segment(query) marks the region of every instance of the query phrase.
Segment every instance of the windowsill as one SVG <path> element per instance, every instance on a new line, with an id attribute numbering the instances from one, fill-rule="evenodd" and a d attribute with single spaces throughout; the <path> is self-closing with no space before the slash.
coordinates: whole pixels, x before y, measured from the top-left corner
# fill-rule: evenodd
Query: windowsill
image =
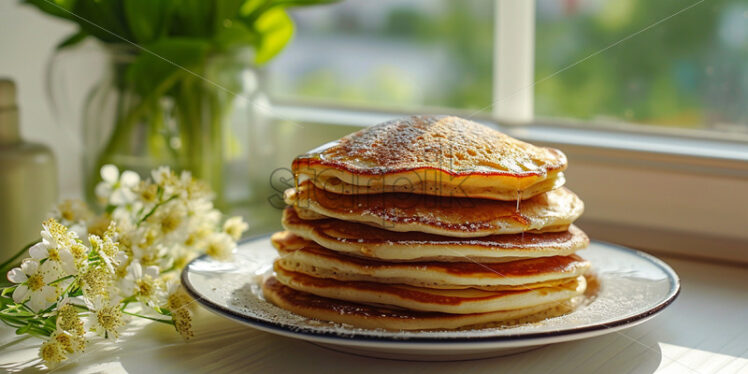
<path id="1" fill-rule="evenodd" d="M 532 351 L 483 360 L 431 363 L 382 360 L 334 352 L 318 346 L 248 328 L 199 308 L 193 320 L 194 338 L 186 343 L 171 329 L 141 320 L 143 326 L 134 328 L 135 334 L 118 341 L 116 355 L 105 349 L 89 349 L 75 364 L 56 369 L 55 373 L 94 372 L 129 373 L 148 372 L 206 372 L 217 367 L 226 372 L 304 372 L 309 374 L 334 372 L 395 373 L 429 372 L 435 374 L 460 372 L 483 373 L 496 373 L 498 368 L 509 368 L 510 372 L 547 373 L 551 367 L 558 372 L 589 372 L 618 373 L 629 372 L 708 373 L 739 372 L 746 368 L 745 350 L 748 345 L 748 331 L 741 310 L 748 308 L 744 286 L 748 280 L 748 275 L 743 268 L 665 257 L 665 261 L 679 274 L 683 291 L 675 302 L 652 320 L 626 330 L 588 339 L 549 345 Z M 10 327 L 0 326 L 0 362 L 6 370 L 35 372 L 40 340 L 19 338 Z"/>
<path id="2" fill-rule="evenodd" d="M 584 122 L 564 119 L 540 118 L 531 124 L 506 124 L 483 114 L 468 110 L 432 107 L 418 111 L 396 108 L 392 110 L 374 106 L 336 106 L 333 102 L 325 100 L 313 100 L 298 102 L 290 100 L 276 99 L 273 109 L 275 118 L 301 122 L 314 122 L 352 126 L 368 126 L 401 116 L 416 114 L 452 114 L 484 123 L 496 125 L 509 134 L 528 141 L 576 145 L 632 151 L 684 156 L 695 158 L 710 158 L 748 162 L 748 134 L 733 133 L 609 122 L 601 123 Z M 748 177 L 748 164 L 744 168 Z"/>
<path id="3" fill-rule="evenodd" d="M 630 151 L 635 152 L 643 152 L 674 156 L 686 156 L 690 158 L 738 161 L 742 164 L 748 162 L 748 143 L 713 139 L 700 139 L 670 135 L 647 133 L 639 133 L 625 130 L 595 129 L 590 126 L 586 127 L 569 127 L 561 125 L 529 125 L 529 126 L 513 126 L 509 132 L 518 137 L 534 142 L 553 143 Z M 748 171 L 748 164 L 746 164 L 744 170 Z M 643 127 L 637 125 L 637 130 Z"/>
<path id="4" fill-rule="evenodd" d="M 567 185 L 585 200 L 586 211 L 579 223 L 593 238 L 658 252 L 727 261 L 748 262 L 748 231 L 744 228 L 748 219 L 748 150 L 745 142 L 712 138 L 708 139 L 671 135 L 671 131 L 633 132 L 602 125 L 600 129 L 572 124 L 551 125 L 548 120 L 541 120 L 538 124 L 498 126 L 508 134 L 533 143 L 559 148 L 568 155 Z M 366 109 L 295 105 L 284 103 L 273 109 L 276 119 L 296 122 L 354 126 L 366 126 L 413 113 Z M 480 116 L 477 121 L 495 125 L 497 121 Z M 441 113 L 453 113 L 467 117 L 470 113 L 442 110 Z"/>

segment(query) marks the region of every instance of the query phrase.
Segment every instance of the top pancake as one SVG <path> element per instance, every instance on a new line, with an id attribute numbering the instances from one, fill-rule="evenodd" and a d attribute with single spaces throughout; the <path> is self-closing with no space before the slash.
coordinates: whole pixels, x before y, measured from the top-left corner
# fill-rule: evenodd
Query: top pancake
<path id="1" fill-rule="evenodd" d="M 562 172 L 567 166 L 566 156 L 556 149 L 539 147 L 517 140 L 486 126 L 453 116 L 411 116 L 370 127 L 318 148 L 296 158 L 291 166 L 300 181 L 309 179 L 319 188 L 342 194 L 362 194 L 392 192 L 406 192 L 441 196 L 474 197 L 502 200 L 526 199 L 561 186 L 563 182 Z"/>

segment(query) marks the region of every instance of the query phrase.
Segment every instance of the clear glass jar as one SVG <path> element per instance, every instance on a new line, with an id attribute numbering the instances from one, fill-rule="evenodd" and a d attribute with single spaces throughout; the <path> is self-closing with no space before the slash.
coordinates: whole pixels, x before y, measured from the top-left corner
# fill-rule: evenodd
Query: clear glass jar
<path id="1" fill-rule="evenodd" d="M 261 78 L 253 64 L 253 51 L 249 48 L 237 49 L 230 52 L 211 55 L 190 66 L 177 66 L 163 61 L 157 66 L 135 66 L 141 53 L 149 53 L 126 46 L 88 46 L 58 52 L 50 62 L 49 87 L 53 103 L 64 123 L 80 121 L 82 128 L 82 175 L 87 201 L 94 202 L 93 189 L 100 179 L 99 170 L 103 164 L 113 164 L 122 169 L 134 170 L 143 176 L 154 168 L 166 165 L 178 171 L 189 170 L 195 176 L 208 182 L 216 194 L 217 205 L 223 209 L 248 203 L 252 198 L 252 160 L 261 157 L 252 145 L 260 144 L 268 125 L 267 114 L 270 104 L 260 84 Z M 85 92 L 79 106 L 80 114 L 74 112 L 76 107 L 67 96 L 66 87 L 88 81 L 88 88 L 77 88 Z M 91 65 L 90 69 L 82 68 L 75 60 Z M 65 123 L 73 129 L 76 123 Z"/>

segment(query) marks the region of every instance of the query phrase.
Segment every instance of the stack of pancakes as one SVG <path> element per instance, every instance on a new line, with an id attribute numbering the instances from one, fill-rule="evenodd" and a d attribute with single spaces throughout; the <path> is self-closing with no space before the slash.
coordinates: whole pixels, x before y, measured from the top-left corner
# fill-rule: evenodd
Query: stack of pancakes
<path id="1" fill-rule="evenodd" d="M 306 317 L 351 324 L 359 327 L 413 330 L 426 329 L 452 329 L 486 324 L 503 325 L 546 318 L 570 311 L 585 291 L 588 262 L 573 253 L 588 246 L 589 238 L 571 223 L 583 213 L 583 201 L 563 186 L 566 157 L 558 150 L 533 146 L 471 121 L 446 116 L 415 116 L 366 128 L 296 158 L 292 164 L 297 186 L 285 192 L 287 206 L 282 217 L 285 231 L 274 234 L 272 240 L 280 255 L 274 264 L 274 275 L 263 283 L 263 294 L 272 303 Z"/>

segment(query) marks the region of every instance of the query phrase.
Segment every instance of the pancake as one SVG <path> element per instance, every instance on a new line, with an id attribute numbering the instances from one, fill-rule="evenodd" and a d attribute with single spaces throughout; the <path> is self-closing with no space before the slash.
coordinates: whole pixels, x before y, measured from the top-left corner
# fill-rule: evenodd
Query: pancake
<path id="1" fill-rule="evenodd" d="M 319 187 L 339 194 L 359 194 L 405 192 L 452 197 L 466 197 L 502 200 L 524 199 L 546 192 L 563 184 L 561 173 L 567 166 L 566 156 L 556 149 L 539 147 L 517 140 L 486 126 L 453 116 L 412 116 L 369 127 L 322 146 L 296 158 L 291 167 L 296 176 L 303 176 Z"/>
<path id="2" fill-rule="evenodd" d="M 518 212 L 516 202 L 512 202 L 482 199 L 452 198 L 401 193 L 362 195 L 349 195 L 335 194 L 318 188 L 309 181 L 302 183 L 296 188 L 286 190 L 284 198 L 289 205 L 293 205 L 300 218 L 305 219 L 320 219 L 326 217 L 336 218 L 341 220 L 359 222 L 398 232 L 416 231 L 454 237 L 478 237 L 500 234 L 512 234 L 524 232 L 555 232 L 566 231 L 571 223 L 582 214 L 584 206 L 581 200 L 573 193 L 565 188 L 550 191 L 521 202 Z"/>
<path id="3" fill-rule="evenodd" d="M 326 248 L 351 255 L 390 261 L 411 261 L 436 260 L 444 262 L 466 261 L 485 262 L 511 261 L 520 258 L 555 256 L 566 256 L 586 247 L 590 241 L 582 230 L 573 225 L 569 226 L 568 231 L 537 234 L 518 234 L 494 235 L 478 238 L 457 238 L 417 232 L 394 232 L 359 223 L 345 221 L 329 218 L 314 220 L 302 220 L 292 207 L 287 207 L 283 213 L 282 224 L 289 232 L 275 234 L 274 239 L 280 240 L 280 236 L 297 236 L 313 241 Z"/>
<path id="4" fill-rule="evenodd" d="M 487 291 L 469 288 L 457 290 L 434 289 L 402 285 L 355 281 L 341 281 L 313 277 L 284 269 L 277 260 L 274 265 L 275 277 L 282 284 L 293 289 L 323 297 L 370 305 L 387 305 L 412 310 L 459 314 L 469 314 L 526 308 L 566 300 L 582 294 L 586 286 L 585 278 L 580 276 L 553 287 L 505 291 Z"/>
<path id="5" fill-rule="evenodd" d="M 493 291 L 533 289 L 547 287 L 557 287 L 571 278 L 575 278 L 584 273 L 589 266 L 589 262 L 576 255 L 534 258 L 500 263 L 484 264 L 473 262 L 421 262 L 399 263 L 385 262 L 346 256 L 324 248 L 313 242 L 277 233 L 271 239 L 281 255 L 277 263 L 284 269 L 319 278 L 327 278 L 343 281 L 362 281 L 392 284 L 403 284 L 418 287 L 445 289 L 457 289 L 474 288 Z"/>
<path id="6" fill-rule="evenodd" d="M 456 329 L 470 327 L 482 328 L 494 326 L 509 326 L 521 323 L 530 323 L 569 313 L 582 300 L 575 298 L 560 302 L 539 305 L 529 308 L 474 314 L 451 314 L 431 312 L 423 312 L 377 306 L 364 305 L 321 297 L 292 289 L 283 285 L 274 277 L 270 277 L 262 285 L 263 294 L 266 299 L 279 307 L 308 318 L 347 324 L 363 328 L 397 330 L 419 330 Z"/>
<path id="7" fill-rule="evenodd" d="M 425 171 L 416 177 L 411 177 L 399 175 L 393 176 L 381 176 L 382 183 L 370 185 L 357 185 L 345 182 L 337 176 L 332 176 L 330 171 L 324 171 L 316 170 L 317 174 L 312 178 L 304 174 L 300 174 L 299 182 L 310 180 L 318 187 L 334 193 L 351 195 L 362 194 L 374 194 L 396 192 L 422 194 L 451 197 L 481 198 L 510 201 L 519 199 L 523 200 L 560 187 L 564 185 L 565 181 L 564 173 L 560 172 L 545 180 L 537 183 L 523 190 L 506 190 L 496 186 L 488 186 L 484 188 L 468 187 L 457 184 L 444 183 L 440 180 L 435 181 L 431 178 L 424 178 L 424 175 L 433 174 L 434 172 Z"/>

